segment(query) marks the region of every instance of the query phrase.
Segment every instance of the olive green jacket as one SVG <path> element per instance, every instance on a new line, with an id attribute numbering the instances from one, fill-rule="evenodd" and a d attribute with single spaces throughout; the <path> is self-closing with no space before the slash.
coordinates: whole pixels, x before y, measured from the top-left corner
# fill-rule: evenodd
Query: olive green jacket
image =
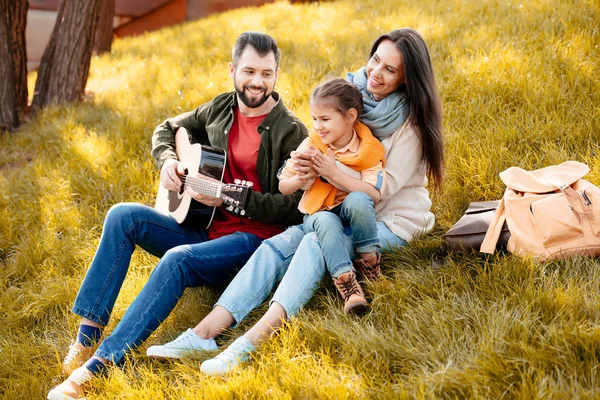
<path id="1" fill-rule="evenodd" d="M 301 222 L 303 215 L 296 209 L 301 195 L 300 191 L 290 195 L 284 195 L 279 192 L 278 170 L 290 156 L 290 152 L 296 149 L 307 135 L 307 129 L 303 123 L 286 108 L 278 93 L 273 92 L 272 96 L 278 102 L 257 129 L 262 138 L 257 161 L 257 171 L 263 193 L 251 192 L 245 208 L 247 218 L 278 225 L 290 226 Z M 167 159 L 177 159 L 175 151 L 175 131 L 182 126 L 192 132 L 191 142 L 215 147 L 227 150 L 228 135 L 234 119 L 233 109 L 237 106 L 237 97 L 235 92 L 222 94 L 194 110 L 166 120 L 154 130 L 152 141 L 152 155 L 156 159 L 159 170 Z"/>

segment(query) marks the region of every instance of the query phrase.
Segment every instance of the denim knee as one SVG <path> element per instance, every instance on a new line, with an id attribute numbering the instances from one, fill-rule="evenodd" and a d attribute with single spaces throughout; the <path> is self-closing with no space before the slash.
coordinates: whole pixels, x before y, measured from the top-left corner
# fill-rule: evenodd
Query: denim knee
<path id="1" fill-rule="evenodd" d="M 153 272 L 153 274 L 161 269 L 163 273 L 169 270 L 169 275 L 172 270 L 179 270 L 181 278 L 185 278 L 184 272 L 187 272 L 186 262 L 191 254 L 190 246 L 186 245 L 181 245 L 168 250 L 160 260 Z"/>
<path id="2" fill-rule="evenodd" d="M 324 228 L 325 229 L 332 227 L 336 224 L 341 227 L 341 222 L 339 217 L 335 214 L 329 211 L 319 211 L 314 214 L 305 216 L 304 223 L 303 225 L 305 234 L 317 231 L 321 233 L 325 232 Z"/>
<path id="3" fill-rule="evenodd" d="M 134 218 L 135 213 L 146 206 L 135 203 L 117 203 L 110 208 L 106 215 L 104 223 L 104 228 L 105 230 L 110 227 L 120 227 L 124 233 L 131 225 L 134 221 L 135 217 Z"/>
<path id="4" fill-rule="evenodd" d="M 346 208 L 350 208 L 356 210 L 361 210 L 366 207 L 370 208 L 374 207 L 374 203 L 371 197 L 365 193 L 360 191 L 356 191 L 348 194 L 344 200 L 343 204 Z"/>

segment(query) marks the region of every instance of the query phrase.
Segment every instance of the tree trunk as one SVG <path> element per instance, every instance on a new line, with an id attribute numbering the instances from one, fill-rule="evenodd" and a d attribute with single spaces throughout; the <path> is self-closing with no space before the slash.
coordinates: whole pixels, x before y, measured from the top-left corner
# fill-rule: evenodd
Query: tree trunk
<path id="1" fill-rule="evenodd" d="M 15 79 L 14 62 L 11 56 L 11 45 L 9 35 L 8 19 L 4 12 L 7 1 L 0 0 L 0 7 L 2 7 L 2 11 L 0 14 L 0 131 L 8 129 L 12 130 L 18 126 L 19 122 L 18 114 L 16 108 L 16 95 L 14 81 Z"/>
<path id="2" fill-rule="evenodd" d="M 60 104 L 80 100 L 83 95 L 88 76 L 90 61 L 92 53 L 95 26 L 100 0 L 88 0 L 84 1 L 72 0 L 62 0 L 58 12 L 56 23 L 40 63 L 32 105 L 32 110 L 38 110 L 52 104 Z"/>
<path id="3" fill-rule="evenodd" d="M 18 127 L 24 116 L 27 105 L 27 81 L 25 32 L 28 4 L 27 0 L 0 0 L 0 129 L 14 129 Z"/>
<path id="4" fill-rule="evenodd" d="M 98 16 L 95 35 L 94 52 L 97 54 L 101 54 L 105 52 L 110 52 L 113 38 L 113 20 L 115 12 L 115 0 L 100 0 L 100 7 L 98 12 Z"/>

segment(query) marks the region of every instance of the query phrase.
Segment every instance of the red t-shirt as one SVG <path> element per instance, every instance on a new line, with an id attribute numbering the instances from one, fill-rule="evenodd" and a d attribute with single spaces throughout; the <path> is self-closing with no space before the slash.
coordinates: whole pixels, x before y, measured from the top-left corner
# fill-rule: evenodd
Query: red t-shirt
<path id="1" fill-rule="evenodd" d="M 259 148 L 261 144 L 261 137 L 257 130 L 258 127 L 267 115 L 248 117 L 240 113 L 237 106 L 234 112 L 234 120 L 229 133 L 227 160 L 224 173 L 223 182 L 228 183 L 233 183 L 235 179 L 245 180 L 253 183 L 252 191 L 263 193 L 256 168 Z M 217 208 L 213 221 L 208 230 L 209 239 L 214 239 L 237 232 L 252 233 L 262 239 L 266 239 L 284 231 L 282 226 L 268 224 L 235 215 Z"/>

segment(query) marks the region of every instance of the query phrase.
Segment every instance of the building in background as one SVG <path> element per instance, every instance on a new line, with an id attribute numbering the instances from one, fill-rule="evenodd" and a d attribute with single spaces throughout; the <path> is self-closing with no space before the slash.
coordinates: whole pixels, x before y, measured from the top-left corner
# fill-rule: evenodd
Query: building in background
<path id="1" fill-rule="evenodd" d="M 113 23 L 114 35 L 118 37 L 132 36 L 159 29 L 168 26 L 205 17 L 211 14 L 225 11 L 235 8 L 264 5 L 275 0 L 136 0 L 115 0 L 115 15 Z M 32 69 L 38 66 L 53 29 L 60 0 L 29 0 L 26 35 L 28 65 L 28 69 Z"/>

